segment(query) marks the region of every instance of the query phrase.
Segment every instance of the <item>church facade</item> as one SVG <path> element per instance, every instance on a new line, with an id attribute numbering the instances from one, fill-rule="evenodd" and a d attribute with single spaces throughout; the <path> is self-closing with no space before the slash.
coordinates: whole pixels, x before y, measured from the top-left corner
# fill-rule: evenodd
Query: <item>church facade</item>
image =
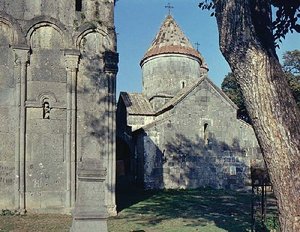
<path id="1" fill-rule="evenodd" d="M 117 157 L 124 160 L 126 172 L 138 183 L 146 189 L 211 187 L 216 188 L 244 188 L 250 180 L 250 165 L 262 156 L 252 127 L 243 121 L 237 119 L 237 107 L 208 77 L 208 68 L 203 57 L 191 44 L 171 15 L 168 15 L 162 25 L 151 46 L 147 51 L 140 64 L 142 69 L 143 87 L 142 93 L 131 93 L 121 92 L 117 108 L 117 138 L 123 149 L 118 149 Z"/>
<path id="2" fill-rule="evenodd" d="M 90 187 L 101 200 L 96 205 L 105 209 L 111 214 L 116 214 L 116 208 L 114 191 L 115 185 L 115 89 L 118 57 L 116 51 L 116 38 L 114 28 L 114 0 L 81 0 L 71 1 L 67 0 L 53 1 L 43 0 L 31 1 L 21 0 L 17 1 L 0 0 L 0 44 L 1 48 L 0 63 L 0 187 L 0 209 L 15 209 L 21 211 L 70 213 L 74 207 L 76 196 L 84 195 L 84 187 L 79 191 L 78 187 L 82 181 L 95 184 L 93 186 L 85 184 L 86 192 Z"/>

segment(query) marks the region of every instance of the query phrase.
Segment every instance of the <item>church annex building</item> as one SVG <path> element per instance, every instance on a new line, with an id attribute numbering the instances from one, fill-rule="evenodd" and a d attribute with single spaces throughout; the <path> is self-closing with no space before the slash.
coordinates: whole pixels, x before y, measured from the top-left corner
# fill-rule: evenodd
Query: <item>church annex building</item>
<path id="1" fill-rule="evenodd" d="M 237 107 L 208 77 L 208 68 L 203 57 L 191 44 L 170 14 L 165 19 L 159 31 L 150 47 L 146 52 L 140 63 L 142 69 L 143 87 L 142 93 L 133 93 L 121 92 L 117 107 L 117 159 L 124 164 L 126 175 L 146 189 L 211 187 L 216 188 L 244 188 L 250 178 L 250 164 L 260 157 L 260 151 L 252 126 L 237 118 Z"/>

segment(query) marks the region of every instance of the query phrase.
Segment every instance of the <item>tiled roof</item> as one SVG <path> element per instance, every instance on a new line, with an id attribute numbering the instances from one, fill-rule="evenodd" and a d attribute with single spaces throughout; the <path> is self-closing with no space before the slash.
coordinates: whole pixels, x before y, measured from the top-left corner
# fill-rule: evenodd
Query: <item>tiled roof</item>
<path id="1" fill-rule="evenodd" d="M 171 15 L 168 15 L 162 25 L 151 46 L 147 51 L 142 60 L 141 63 L 146 59 L 153 56 L 161 54 L 183 54 L 192 56 L 198 59 L 203 63 L 203 59 L 199 52 L 194 49 L 192 45 L 188 39 L 184 34 Z"/>
<path id="2" fill-rule="evenodd" d="M 133 93 L 121 92 L 120 95 L 127 109 L 127 111 L 129 114 L 136 115 L 154 115 L 155 113 L 150 103 L 146 97 L 143 94 L 139 93 Z"/>

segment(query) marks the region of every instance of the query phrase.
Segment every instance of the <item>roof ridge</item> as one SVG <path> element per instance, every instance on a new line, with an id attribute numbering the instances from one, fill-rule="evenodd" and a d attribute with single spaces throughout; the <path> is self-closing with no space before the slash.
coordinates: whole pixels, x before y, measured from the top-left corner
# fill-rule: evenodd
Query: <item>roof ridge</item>
<path id="1" fill-rule="evenodd" d="M 183 99 L 190 93 L 201 83 L 206 79 L 215 90 L 217 92 L 233 107 L 236 109 L 238 109 L 238 108 L 234 102 L 217 86 L 206 76 L 201 76 L 199 80 L 195 81 L 196 82 L 178 92 L 179 93 L 175 96 L 158 110 L 154 113 L 157 115 L 158 115 L 164 112 L 170 108 L 171 106 L 171 108 L 177 104 Z"/>

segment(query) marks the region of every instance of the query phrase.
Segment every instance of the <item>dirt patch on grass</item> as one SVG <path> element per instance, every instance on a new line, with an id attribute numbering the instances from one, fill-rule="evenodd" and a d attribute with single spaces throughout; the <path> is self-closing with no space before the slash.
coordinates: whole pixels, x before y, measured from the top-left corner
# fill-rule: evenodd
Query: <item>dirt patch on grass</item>
<path id="1" fill-rule="evenodd" d="M 69 215 L 47 214 L 27 214 L 23 216 L 0 216 L 0 231 L 3 232 L 65 232 L 69 231 L 72 221 L 72 217 Z"/>

